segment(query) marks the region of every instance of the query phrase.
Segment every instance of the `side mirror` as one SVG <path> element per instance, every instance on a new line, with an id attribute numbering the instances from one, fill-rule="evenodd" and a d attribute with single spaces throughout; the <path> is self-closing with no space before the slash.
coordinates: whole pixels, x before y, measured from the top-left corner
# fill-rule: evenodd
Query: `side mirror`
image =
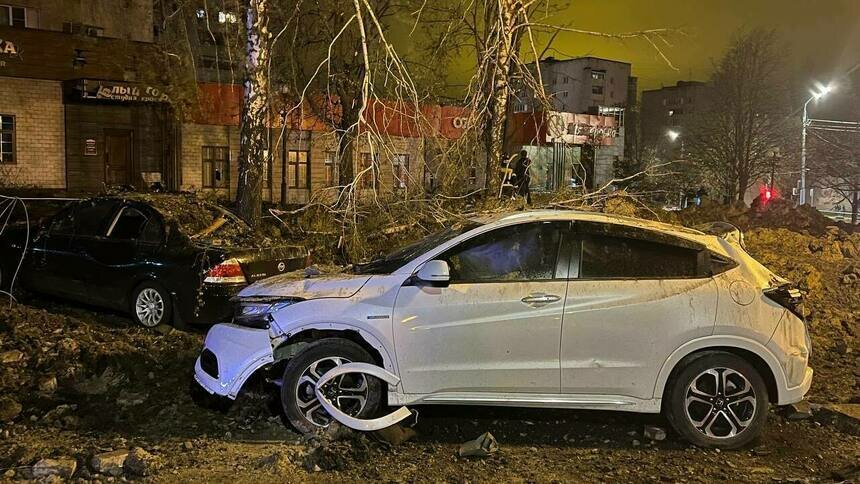
<path id="1" fill-rule="evenodd" d="M 435 286 L 447 286 L 450 280 L 450 276 L 448 263 L 443 260 L 430 260 L 423 265 L 416 274 L 417 279 Z"/>

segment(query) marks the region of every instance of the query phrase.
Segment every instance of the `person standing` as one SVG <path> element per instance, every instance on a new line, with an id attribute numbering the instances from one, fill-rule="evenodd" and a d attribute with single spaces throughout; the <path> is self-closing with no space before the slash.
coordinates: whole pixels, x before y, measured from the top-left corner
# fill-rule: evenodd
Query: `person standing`
<path id="1" fill-rule="evenodd" d="M 514 169 L 514 173 L 517 185 L 517 194 L 525 198 L 528 205 L 531 204 L 530 191 L 530 168 L 532 161 L 525 150 L 522 150 Z"/>

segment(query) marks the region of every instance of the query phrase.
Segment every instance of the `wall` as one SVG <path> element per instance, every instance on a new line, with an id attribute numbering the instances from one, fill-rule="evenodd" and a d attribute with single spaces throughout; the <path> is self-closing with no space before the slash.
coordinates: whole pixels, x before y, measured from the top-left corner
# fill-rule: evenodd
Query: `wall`
<path id="1" fill-rule="evenodd" d="M 106 37 L 147 42 L 153 42 L 153 0 L 4 0 L 4 4 L 28 8 L 28 27 L 56 31 L 63 31 L 63 22 L 73 22 L 102 28 L 101 34 Z M 34 18 L 32 22 L 31 14 Z"/>
<path id="2" fill-rule="evenodd" d="M 60 82 L 51 81 L 0 77 L 0 113 L 14 115 L 16 123 L 16 151 L 17 163 L 13 165 L 0 164 L 0 185 L 35 185 L 45 188 L 65 188 L 66 184 L 65 172 L 64 133 L 64 109 L 62 101 L 62 88 Z"/>

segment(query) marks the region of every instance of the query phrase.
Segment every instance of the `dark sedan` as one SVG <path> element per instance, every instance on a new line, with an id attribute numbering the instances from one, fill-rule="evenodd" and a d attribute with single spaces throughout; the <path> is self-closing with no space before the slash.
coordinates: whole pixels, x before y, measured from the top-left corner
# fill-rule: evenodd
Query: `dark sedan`
<path id="1" fill-rule="evenodd" d="M 98 197 L 70 203 L 53 216 L 28 231 L 25 224 L 7 227 L 0 238 L 0 281 L 7 286 L 15 275 L 25 289 L 130 313 L 135 321 L 148 328 L 165 323 L 175 324 L 220 322 L 231 318 L 230 297 L 251 282 L 276 274 L 305 267 L 307 255 L 303 248 L 294 246 L 275 246 L 270 239 L 258 235 L 234 215 L 219 206 L 184 195 L 139 195 Z M 26 252 L 20 270 L 16 270 L 23 252 Z"/>

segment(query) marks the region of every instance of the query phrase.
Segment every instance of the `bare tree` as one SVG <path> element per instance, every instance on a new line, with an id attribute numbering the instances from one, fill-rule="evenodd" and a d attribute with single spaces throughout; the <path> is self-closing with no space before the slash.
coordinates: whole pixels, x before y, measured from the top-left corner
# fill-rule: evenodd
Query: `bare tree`
<path id="1" fill-rule="evenodd" d="M 786 146 L 791 132 L 789 86 L 780 55 L 780 46 L 774 32 L 759 29 L 739 34 L 723 57 L 715 67 L 705 108 L 697 112 L 697 116 L 691 126 L 686 145 L 690 158 L 703 169 L 714 189 L 730 201 L 742 201 L 746 190 L 770 170 L 772 151 Z"/>
<path id="2" fill-rule="evenodd" d="M 267 138 L 267 113 L 269 82 L 266 68 L 268 64 L 269 50 L 268 11 L 270 0 L 248 0 L 246 15 L 247 38 L 245 67 L 247 76 L 244 85 L 244 95 L 242 119 L 240 131 L 239 176 L 237 192 L 237 210 L 239 215 L 252 226 L 256 226 L 261 215 L 263 171 L 265 163 L 264 154 Z"/>

